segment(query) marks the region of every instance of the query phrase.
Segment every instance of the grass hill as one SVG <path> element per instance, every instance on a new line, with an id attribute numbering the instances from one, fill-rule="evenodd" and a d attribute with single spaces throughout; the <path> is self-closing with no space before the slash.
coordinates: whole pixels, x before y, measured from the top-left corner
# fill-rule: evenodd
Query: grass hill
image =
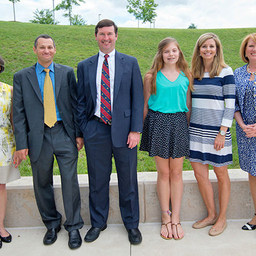
<path id="1" fill-rule="evenodd" d="M 6 67 L 5 72 L 1 74 L 0 80 L 12 85 L 12 78 L 14 73 L 26 67 L 33 65 L 37 60 L 32 48 L 36 37 L 41 34 L 50 34 L 54 39 L 56 44 L 57 52 L 54 59 L 56 63 L 64 64 L 73 67 L 76 74 L 77 63 L 86 58 L 98 52 L 98 46 L 94 36 L 94 26 L 77 26 L 45 25 L 26 23 L 0 21 L 0 25 L 1 49 L 0 54 L 6 61 Z M 150 67 L 154 56 L 157 50 L 157 45 L 163 38 L 171 36 L 177 39 L 184 54 L 188 62 L 190 63 L 193 50 L 198 37 L 202 34 L 208 32 L 212 32 L 218 35 L 222 43 L 226 63 L 234 69 L 244 65 L 239 55 L 239 50 L 241 42 L 247 34 L 255 32 L 255 28 L 223 29 L 160 29 L 126 28 L 119 28 L 116 49 L 121 52 L 137 57 L 143 77 Z M 145 152 L 139 152 L 138 163 L 138 171 L 155 171 L 155 165 L 153 159 L 148 157 Z M 229 168 L 239 168 L 235 135 L 235 129 L 233 124 L 232 131 L 234 159 L 234 164 L 229 166 Z M 78 172 L 84 173 L 85 154 L 83 149 L 80 154 Z M 22 163 L 21 169 L 22 175 L 31 175 L 29 161 Z M 187 159 L 184 164 L 184 169 L 192 169 Z M 55 168 L 56 174 L 59 171 Z"/>

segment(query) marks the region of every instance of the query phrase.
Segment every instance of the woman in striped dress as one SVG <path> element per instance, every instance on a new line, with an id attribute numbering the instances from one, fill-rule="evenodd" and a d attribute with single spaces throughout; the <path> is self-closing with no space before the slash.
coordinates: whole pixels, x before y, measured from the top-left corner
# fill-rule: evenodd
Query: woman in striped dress
<path id="1" fill-rule="evenodd" d="M 226 217 L 226 212 L 230 195 L 230 178 L 229 180 L 227 165 L 232 163 L 232 145 L 231 134 L 229 130 L 232 124 L 235 106 L 235 84 L 232 69 L 225 64 L 220 40 L 214 33 L 207 33 L 200 36 L 195 46 L 191 66 L 194 79 L 194 90 L 192 94 L 192 103 L 191 120 L 189 129 L 190 137 L 190 159 L 199 188 L 208 212 L 207 217 L 193 224 L 193 228 L 199 229 L 210 225 L 214 225 L 209 231 L 209 235 L 213 236 L 221 234 L 227 226 Z M 218 182 L 218 190 L 220 209 L 219 215 L 217 215 L 215 207 L 213 189 L 209 177 L 209 164 L 213 166 Z"/>

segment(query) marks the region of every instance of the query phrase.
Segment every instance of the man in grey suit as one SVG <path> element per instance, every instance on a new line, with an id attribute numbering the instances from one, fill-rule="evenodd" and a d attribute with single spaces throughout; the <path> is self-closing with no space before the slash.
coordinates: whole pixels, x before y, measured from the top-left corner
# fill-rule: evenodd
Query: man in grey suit
<path id="1" fill-rule="evenodd" d="M 45 35 L 41 35 L 36 38 L 33 49 L 38 59 L 37 63 L 16 73 L 13 80 L 14 89 L 13 96 L 13 116 L 16 144 L 16 156 L 14 160 L 17 167 L 29 154 L 33 175 L 33 179 L 34 189 L 37 205 L 43 221 L 47 229 L 43 242 L 46 246 L 52 244 L 57 240 L 57 234 L 61 228 L 61 214 L 57 211 L 54 198 L 53 183 L 53 172 L 54 154 L 58 163 L 61 177 L 63 201 L 66 217 L 64 225 L 69 234 L 69 239 L 68 244 L 71 250 L 81 246 L 81 238 L 79 230 L 83 225 L 83 221 L 80 214 L 81 206 L 80 195 L 77 174 L 77 164 L 78 152 L 83 146 L 83 141 L 82 134 L 78 128 L 76 110 L 77 102 L 76 81 L 73 69 L 67 66 L 57 64 L 52 61 L 56 51 L 55 43 L 51 36 Z M 46 112 L 47 104 L 43 101 L 48 97 L 45 91 L 44 92 L 46 79 L 50 77 L 48 81 L 51 85 L 52 102 L 54 108 L 52 112 L 54 117 L 53 125 L 46 122 Z"/>
<path id="2" fill-rule="evenodd" d="M 141 234 L 138 228 L 139 222 L 139 209 L 137 175 L 137 145 L 139 142 L 143 124 L 143 85 L 140 70 L 136 58 L 120 53 L 115 50 L 115 44 L 118 36 L 116 24 L 112 20 L 104 19 L 99 22 L 95 28 L 95 38 L 99 47 L 99 53 L 79 63 L 77 71 L 78 83 L 78 119 L 84 138 L 88 169 L 89 179 L 89 187 L 90 191 L 89 198 L 90 214 L 92 226 L 83 239 L 87 242 L 92 242 L 97 239 L 101 231 L 106 230 L 109 207 L 109 184 L 112 165 L 112 154 L 114 157 L 118 176 L 119 196 L 119 201 L 120 209 L 123 221 L 128 233 L 129 240 L 131 244 L 139 244 L 142 240 Z"/>

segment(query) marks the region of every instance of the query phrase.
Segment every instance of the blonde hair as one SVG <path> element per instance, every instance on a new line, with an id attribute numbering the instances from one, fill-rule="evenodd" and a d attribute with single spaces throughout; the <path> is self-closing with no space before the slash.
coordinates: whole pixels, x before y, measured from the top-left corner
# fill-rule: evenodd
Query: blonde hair
<path id="1" fill-rule="evenodd" d="M 201 35 L 198 39 L 194 48 L 194 50 L 191 63 L 191 68 L 192 76 L 197 79 L 202 80 L 205 70 L 203 59 L 200 55 L 200 48 L 207 40 L 212 39 L 215 41 L 216 45 L 216 54 L 213 61 L 211 69 L 210 73 L 209 71 L 210 78 L 212 78 L 220 74 L 221 70 L 228 65 L 225 64 L 223 53 L 222 46 L 220 41 L 217 35 L 213 33 L 206 33 Z"/>
<path id="2" fill-rule="evenodd" d="M 156 80 L 157 72 L 163 68 L 164 64 L 163 57 L 163 53 L 166 48 L 169 44 L 174 43 L 177 47 L 179 51 L 179 56 L 178 60 L 176 64 L 178 68 L 182 71 L 189 80 L 189 86 L 190 90 L 193 90 L 193 85 L 192 78 L 187 61 L 186 61 L 182 51 L 181 50 L 177 41 L 177 40 L 171 37 L 168 37 L 164 39 L 158 44 L 158 50 L 155 56 L 152 64 L 150 70 L 146 73 L 145 77 L 149 74 L 153 75 L 152 76 L 151 85 L 151 94 L 156 94 Z"/>
<path id="3" fill-rule="evenodd" d="M 253 40 L 256 44 L 256 33 L 251 33 L 253 34 L 248 34 L 243 40 L 241 44 L 240 51 L 240 55 L 242 59 L 245 63 L 249 63 L 249 59 L 248 58 L 245 54 L 245 51 L 248 44 L 249 39 L 253 39 Z"/>

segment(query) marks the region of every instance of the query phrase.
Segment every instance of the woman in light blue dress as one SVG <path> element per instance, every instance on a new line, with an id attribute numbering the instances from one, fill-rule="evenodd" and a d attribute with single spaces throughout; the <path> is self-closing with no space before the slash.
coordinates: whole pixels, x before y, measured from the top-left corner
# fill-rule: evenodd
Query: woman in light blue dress
<path id="1" fill-rule="evenodd" d="M 248 172 L 250 188 L 253 200 L 255 211 L 254 215 L 251 221 L 245 224 L 242 228 L 244 230 L 252 230 L 256 229 L 256 33 L 254 33 L 246 36 L 242 42 L 240 49 L 240 53 L 242 60 L 247 64 L 235 70 L 234 74 L 236 85 L 236 107 L 235 112 L 237 141 L 238 146 L 239 160 L 241 169 Z"/>

